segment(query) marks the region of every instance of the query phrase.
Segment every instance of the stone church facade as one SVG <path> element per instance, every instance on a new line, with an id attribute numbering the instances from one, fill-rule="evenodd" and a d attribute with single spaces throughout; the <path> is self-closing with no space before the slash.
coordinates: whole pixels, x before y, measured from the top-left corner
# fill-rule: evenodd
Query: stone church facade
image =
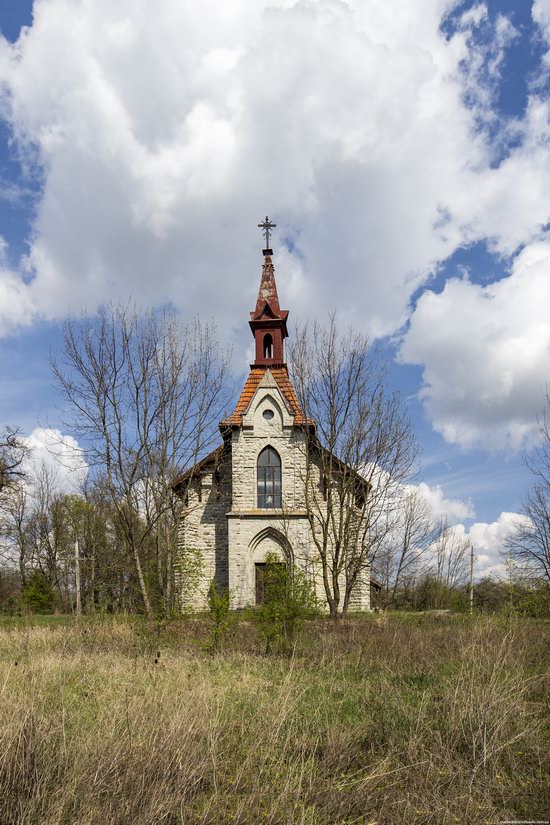
<path id="1" fill-rule="evenodd" d="M 182 607 L 198 610 L 206 609 L 208 589 L 213 579 L 220 589 L 229 588 L 232 608 L 239 609 L 253 605 L 261 599 L 261 577 L 267 554 L 275 554 L 282 561 L 292 560 L 313 581 L 320 605 L 326 604 L 319 555 L 312 536 L 305 495 L 306 481 L 321 490 L 322 470 L 306 460 L 307 443 L 315 430 L 315 424 L 305 417 L 290 379 L 284 357 L 284 340 L 287 336 L 288 311 L 280 309 L 271 251 L 265 250 L 257 303 L 249 322 L 255 341 L 255 359 L 233 413 L 219 424 L 223 443 L 175 482 L 174 489 L 183 499 L 178 536 L 180 567 L 179 584 Z M 363 572 L 354 589 L 350 605 L 352 609 L 370 610 L 369 569 Z"/>

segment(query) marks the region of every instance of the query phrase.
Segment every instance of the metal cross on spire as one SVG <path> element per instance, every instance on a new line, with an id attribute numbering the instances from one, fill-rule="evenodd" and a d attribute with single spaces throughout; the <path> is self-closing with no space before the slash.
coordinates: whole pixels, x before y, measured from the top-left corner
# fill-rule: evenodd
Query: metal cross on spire
<path id="1" fill-rule="evenodd" d="M 261 228 L 265 238 L 265 244 L 266 248 L 264 251 L 264 253 L 268 251 L 271 252 L 270 247 L 270 240 L 271 230 L 276 227 L 276 224 L 272 223 L 267 215 L 265 219 L 262 223 L 258 223 L 258 228 Z"/>

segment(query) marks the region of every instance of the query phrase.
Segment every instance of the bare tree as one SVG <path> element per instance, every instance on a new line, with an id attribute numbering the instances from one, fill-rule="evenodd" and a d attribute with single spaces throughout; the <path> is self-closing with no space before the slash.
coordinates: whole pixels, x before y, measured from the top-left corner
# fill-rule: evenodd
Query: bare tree
<path id="1" fill-rule="evenodd" d="M 543 483 L 537 481 L 531 487 L 522 505 L 521 510 L 523 518 L 515 520 L 512 531 L 505 541 L 509 556 L 533 576 L 544 578 L 546 582 L 550 584 L 550 490 L 546 489 Z"/>
<path id="2" fill-rule="evenodd" d="M 56 468 L 47 462 L 30 466 L 22 483 L 13 482 L 4 490 L 0 512 L 0 558 L 6 570 L 12 571 L 12 581 L 17 581 L 19 594 L 23 595 L 33 573 L 40 573 L 44 580 L 58 595 L 58 602 L 66 611 L 73 607 L 78 614 L 79 591 L 82 611 L 93 612 L 98 606 L 113 611 L 127 610 L 134 611 L 140 606 L 134 600 L 135 582 L 132 576 L 128 575 L 127 550 L 114 523 L 116 516 L 99 477 L 94 483 L 85 481 L 79 494 L 64 493 Z"/>
<path id="3" fill-rule="evenodd" d="M 60 490 L 58 477 L 55 469 L 44 463 L 37 469 L 29 492 L 31 507 L 28 524 L 29 564 L 32 569 L 40 572 L 53 590 L 57 592 L 63 608 L 68 610 L 72 601 L 72 548 L 70 524 L 67 511 L 65 494 Z"/>
<path id="4" fill-rule="evenodd" d="M 436 585 L 435 606 L 440 607 L 447 603 L 449 595 L 453 589 L 465 584 L 469 580 L 473 555 L 473 546 L 468 537 L 444 521 L 440 524 L 437 537 L 432 547 L 433 555 L 433 571 Z"/>
<path id="5" fill-rule="evenodd" d="M 73 541 L 78 539 L 82 611 L 93 613 L 99 608 L 113 612 L 134 611 L 140 608 L 141 601 L 138 594 L 138 603 L 134 602 L 135 583 L 132 568 L 128 563 L 128 551 L 124 538 L 120 533 L 118 516 L 100 475 L 93 479 L 87 478 L 78 496 L 73 495 L 66 498 Z M 77 572 L 75 568 L 75 586 L 77 581 Z"/>
<path id="6" fill-rule="evenodd" d="M 51 587 L 57 591 L 61 600 L 67 605 L 69 601 L 67 576 L 68 572 L 66 552 L 68 535 L 63 493 L 59 487 L 56 469 L 48 463 L 34 464 L 26 468 L 17 478 L 10 481 L 3 493 L 0 526 L 3 542 L 4 556 L 11 565 L 18 568 L 21 593 L 25 590 L 29 575 L 38 570 Z M 30 451 L 25 448 L 25 459 Z"/>
<path id="7" fill-rule="evenodd" d="M 70 420 L 66 423 L 79 437 L 92 472 L 101 476 L 116 516 L 116 526 L 132 559 L 146 613 L 153 612 L 144 562 L 152 542 L 157 548 L 157 581 L 164 603 L 171 597 L 173 576 L 173 527 L 176 512 L 171 487 L 172 482 L 181 470 L 195 464 L 210 443 L 225 400 L 225 382 L 228 359 L 220 354 L 214 327 L 196 322 L 184 327 L 170 310 L 150 311 L 142 316 L 130 307 L 110 306 L 101 309 L 96 320 L 84 315 L 79 322 L 69 321 L 64 325 L 64 353 L 53 365 L 54 376 L 68 405 Z"/>
<path id="8" fill-rule="evenodd" d="M 32 512 L 32 502 L 27 487 L 18 483 L 11 485 L 4 493 L 2 500 L 2 507 L 0 515 L 0 532 L 4 557 L 10 565 L 18 569 L 21 590 L 25 589 L 31 554 L 30 531 L 30 523 Z"/>
<path id="9" fill-rule="evenodd" d="M 20 436 L 18 430 L 10 427 L 5 427 L 0 437 L 0 494 L 10 486 L 19 481 L 24 477 L 24 471 L 23 467 L 24 461 L 28 454 L 29 450 Z"/>
<path id="10" fill-rule="evenodd" d="M 394 523 L 397 493 L 414 468 L 417 451 L 410 420 L 404 409 L 399 395 L 386 390 L 384 365 L 364 336 L 351 330 L 341 335 L 334 315 L 326 326 L 306 323 L 298 328 L 291 351 L 291 365 L 295 386 L 305 414 L 316 426 L 310 425 L 306 441 L 305 502 L 313 540 L 319 556 L 324 589 L 332 617 L 347 612 L 354 589 L 368 566 L 376 557 Z"/>
<path id="11" fill-rule="evenodd" d="M 506 549 L 511 559 L 527 567 L 534 576 L 543 578 L 550 585 L 550 395 L 547 391 L 545 398 L 546 404 L 542 417 L 538 421 L 539 435 L 540 439 L 538 445 L 526 459 L 527 466 L 533 477 L 533 482 L 521 507 L 522 518 L 516 520 L 513 531 L 506 540 Z"/>
<path id="12" fill-rule="evenodd" d="M 397 591 L 405 579 L 410 579 L 412 575 L 418 576 L 426 565 L 427 552 L 437 540 L 440 528 L 435 518 L 429 502 L 416 487 L 405 487 L 397 501 L 395 528 L 388 534 L 384 563 L 386 578 L 387 599 L 389 604 L 395 604 Z"/>

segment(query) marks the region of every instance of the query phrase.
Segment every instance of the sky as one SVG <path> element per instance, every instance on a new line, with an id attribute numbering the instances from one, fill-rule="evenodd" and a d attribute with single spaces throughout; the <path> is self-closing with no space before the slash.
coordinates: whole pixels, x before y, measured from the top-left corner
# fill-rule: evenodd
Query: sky
<path id="1" fill-rule="evenodd" d="M 186 317 L 215 318 L 223 341 L 234 348 L 235 371 L 244 379 L 251 348 L 248 312 L 254 305 L 262 261 L 258 222 L 268 213 L 278 226 L 272 243 L 281 304 L 296 318 L 324 317 L 330 309 L 378 342 L 388 361 L 390 386 L 403 392 L 422 448 L 421 485 L 437 513 L 446 515 L 476 541 L 478 574 L 502 570 L 499 551 L 529 485 L 522 454 L 536 443 L 536 423 L 550 376 L 550 0 L 254 0 L 157 1 L 152 15 L 148 0 L 4 0 L 0 6 L 0 423 L 18 424 L 37 449 L 46 451 L 54 430 L 66 433 L 50 374 L 50 356 L 59 349 L 62 319 L 114 298 L 132 298 L 145 305 L 171 303 Z"/>

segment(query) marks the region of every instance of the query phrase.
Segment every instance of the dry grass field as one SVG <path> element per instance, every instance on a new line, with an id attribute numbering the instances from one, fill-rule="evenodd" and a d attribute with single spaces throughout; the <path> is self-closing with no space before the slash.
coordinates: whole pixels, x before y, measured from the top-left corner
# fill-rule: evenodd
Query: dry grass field
<path id="1" fill-rule="evenodd" d="M 0 824 L 7 825 L 174 825 L 181 823 L 251 823 L 433 825 L 495 823 L 503 819 L 548 819 L 550 808 L 550 734 L 548 724 L 550 628 L 540 621 L 391 616 L 350 620 L 335 626 L 327 620 L 308 623 L 292 657 L 265 657 L 253 627 L 243 620 L 236 623 L 221 653 L 206 653 L 207 619 L 158 625 L 139 620 L 4 620 L 0 627 Z"/>

